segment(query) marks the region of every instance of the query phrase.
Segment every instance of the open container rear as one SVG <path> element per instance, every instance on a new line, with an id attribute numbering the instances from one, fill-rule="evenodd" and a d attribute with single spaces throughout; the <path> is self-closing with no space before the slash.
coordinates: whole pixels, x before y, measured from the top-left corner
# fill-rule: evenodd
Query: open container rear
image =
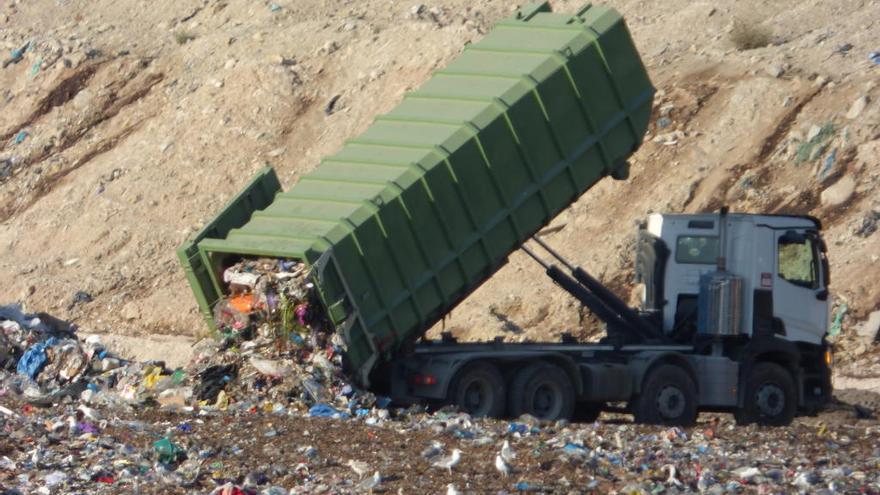
<path id="1" fill-rule="evenodd" d="M 224 266 L 240 256 L 263 256 L 302 260 L 310 266 L 324 310 L 347 344 L 347 360 L 360 384 L 369 385 L 370 373 L 379 362 L 391 360 L 402 345 L 418 338 L 502 266 L 513 251 L 606 174 L 623 173 L 626 158 L 640 145 L 648 123 L 654 90 L 621 16 L 610 7 L 586 7 L 574 15 L 551 13 L 548 4 L 525 6 L 478 42 L 467 46 L 460 56 L 360 134 L 284 193 L 273 170 L 264 168 L 228 206 L 178 252 L 207 323 L 213 327 L 212 307 L 225 296 L 221 276 Z"/>

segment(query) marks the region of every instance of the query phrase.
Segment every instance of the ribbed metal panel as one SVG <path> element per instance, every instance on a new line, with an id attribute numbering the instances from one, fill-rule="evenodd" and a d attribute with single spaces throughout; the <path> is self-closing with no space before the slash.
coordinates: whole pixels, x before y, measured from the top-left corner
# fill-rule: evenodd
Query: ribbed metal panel
<path id="1" fill-rule="evenodd" d="M 195 260 L 211 267 L 213 287 L 204 287 L 205 279 L 191 279 L 207 318 L 222 290 L 216 278 L 226 253 L 278 256 L 301 259 L 313 264 L 323 259 L 319 291 L 336 325 L 346 324 L 350 360 L 364 383 L 377 360 L 388 358 L 406 341 L 417 338 L 504 264 L 510 253 L 596 182 L 620 165 L 641 143 L 650 115 L 653 89 L 620 15 L 608 7 L 590 7 L 573 16 L 551 13 L 545 4 L 525 7 L 499 25 L 481 41 L 467 47 L 459 57 L 332 156 L 325 159 L 319 167 L 243 222 L 233 222 L 221 236 L 206 236 L 197 243 L 201 256 Z"/>

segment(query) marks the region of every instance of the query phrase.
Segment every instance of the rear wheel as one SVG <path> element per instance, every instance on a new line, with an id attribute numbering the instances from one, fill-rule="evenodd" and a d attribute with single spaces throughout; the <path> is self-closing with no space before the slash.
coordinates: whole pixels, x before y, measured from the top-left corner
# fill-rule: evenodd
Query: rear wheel
<path id="1" fill-rule="evenodd" d="M 686 426 L 694 423 L 697 415 L 697 400 L 696 387 L 690 376 L 680 367 L 667 364 L 662 364 L 648 372 L 644 380 L 641 392 L 633 401 L 632 408 L 635 421 L 639 423 L 651 424 L 678 425 Z"/>
<path id="2" fill-rule="evenodd" d="M 797 396 L 793 378 L 785 368 L 775 363 L 763 362 L 754 365 L 745 384 L 745 398 L 743 406 L 735 412 L 735 417 L 738 424 L 745 424 L 754 423 L 771 426 L 782 426 L 790 424 L 795 416 L 797 404 Z"/>
<path id="3" fill-rule="evenodd" d="M 486 362 L 475 362 L 464 367 L 456 376 L 449 396 L 453 403 L 463 411 L 475 417 L 482 417 L 486 416 L 497 417 L 503 416 L 506 403 L 506 392 L 503 377 L 495 366 Z"/>
<path id="4" fill-rule="evenodd" d="M 574 411 L 575 399 L 575 393 L 574 388 L 567 374 L 559 367 L 547 364 L 534 364 L 517 373 L 511 383 L 509 397 L 509 411 L 511 416 L 517 417 L 523 414 L 528 414 L 542 420 L 570 419 Z"/>

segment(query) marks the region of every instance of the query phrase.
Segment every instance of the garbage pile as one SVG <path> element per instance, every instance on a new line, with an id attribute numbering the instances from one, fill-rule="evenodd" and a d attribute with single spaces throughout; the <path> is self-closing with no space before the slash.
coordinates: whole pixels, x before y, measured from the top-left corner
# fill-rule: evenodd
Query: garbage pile
<path id="1" fill-rule="evenodd" d="M 736 427 L 728 416 L 704 416 L 694 428 L 633 425 L 616 417 L 590 424 L 545 423 L 526 416 L 510 421 L 476 419 L 448 409 L 429 414 L 419 411 L 393 410 L 389 418 L 372 424 L 359 418 L 335 419 L 315 418 L 301 412 L 240 409 L 171 412 L 145 407 L 132 410 L 66 405 L 33 409 L 5 395 L 0 412 L 0 427 L 6 436 L 0 443 L 0 493 L 183 494 L 290 495 L 324 493 L 617 493 L 621 494 L 734 493 L 880 493 L 880 430 L 876 421 L 835 420 L 829 417 L 804 419 L 787 428 Z"/>
<path id="2" fill-rule="evenodd" d="M 699 425 L 688 429 L 632 425 L 627 417 L 609 415 L 593 424 L 546 423 L 527 416 L 510 421 L 476 419 L 451 407 L 428 413 L 424 407 L 390 408 L 389 400 L 358 389 L 346 380 L 342 360 L 343 349 L 316 308 L 306 272 L 300 265 L 274 260 L 247 260 L 232 266 L 224 276 L 231 288 L 218 318 L 219 338 L 200 341 L 188 366 L 171 370 L 162 362 L 132 362 L 113 353 L 96 338 L 79 339 L 76 328 L 44 315 L 26 314 L 19 306 L 0 307 L 0 494 L 116 493 L 278 495 L 325 493 L 665 493 L 880 493 L 880 427 L 873 410 L 836 406 L 819 418 L 802 418 L 788 428 L 736 427 L 729 415 L 702 415 Z"/>
<path id="3" fill-rule="evenodd" d="M 23 313 L 19 305 L 0 306 L 0 369 L 15 373 L 12 378 L 18 390 L 32 403 L 47 405 L 66 397 L 77 399 L 90 388 L 85 376 L 96 376 L 93 388 L 105 380 L 98 377 L 119 367 L 122 361 L 107 352 L 97 339 L 89 339 L 82 343 L 75 336 L 75 327 L 48 317 Z"/>
<path id="4" fill-rule="evenodd" d="M 211 408 L 223 410 L 245 406 L 279 410 L 291 408 L 320 416 L 342 416 L 363 415 L 375 405 L 386 406 L 389 400 L 358 389 L 349 382 L 343 369 L 343 342 L 333 331 L 318 303 L 305 265 L 299 262 L 264 258 L 241 261 L 225 270 L 222 277 L 228 285 L 228 297 L 216 305 L 217 339 L 206 339 L 198 344 L 192 360 L 185 368 L 171 370 L 162 362 L 130 362 L 105 349 L 98 338 L 77 339 L 75 327 L 48 324 L 36 315 L 25 315 L 18 306 L 0 306 L 0 363 L 6 371 L 15 372 L 12 385 L 32 403 L 47 405 L 65 400 L 80 401 L 88 405 L 133 406 L 156 404 L 165 408 Z"/>

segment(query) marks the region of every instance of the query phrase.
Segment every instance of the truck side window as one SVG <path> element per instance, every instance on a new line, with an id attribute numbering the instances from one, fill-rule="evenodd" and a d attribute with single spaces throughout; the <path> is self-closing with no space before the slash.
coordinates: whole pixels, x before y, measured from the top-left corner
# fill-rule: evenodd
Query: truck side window
<path id="1" fill-rule="evenodd" d="M 717 260 L 719 247 L 717 236 L 678 236 L 676 244 L 676 251 L 675 258 L 677 263 L 694 264 L 714 264 Z"/>
<path id="2" fill-rule="evenodd" d="M 787 281 L 799 286 L 815 289 L 818 285 L 816 252 L 812 243 L 809 239 L 801 235 L 786 235 L 779 237 L 778 248 L 778 275 Z"/>

